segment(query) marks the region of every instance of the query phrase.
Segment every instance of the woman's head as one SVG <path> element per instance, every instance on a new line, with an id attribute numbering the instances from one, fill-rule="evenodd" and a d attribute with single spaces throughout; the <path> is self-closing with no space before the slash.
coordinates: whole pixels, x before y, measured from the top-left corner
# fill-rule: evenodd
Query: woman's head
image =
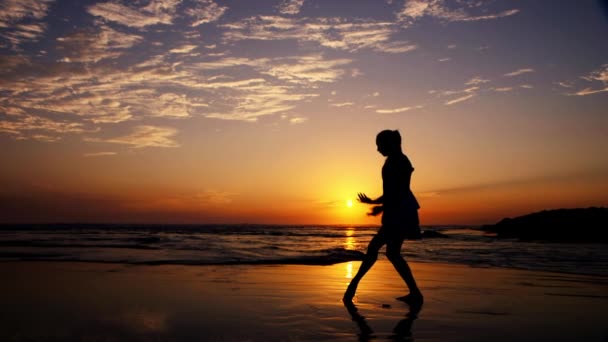
<path id="1" fill-rule="evenodd" d="M 384 130 L 377 134 L 376 143 L 378 148 L 378 152 L 385 156 L 395 153 L 401 152 L 401 136 L 398 130 Z"/>

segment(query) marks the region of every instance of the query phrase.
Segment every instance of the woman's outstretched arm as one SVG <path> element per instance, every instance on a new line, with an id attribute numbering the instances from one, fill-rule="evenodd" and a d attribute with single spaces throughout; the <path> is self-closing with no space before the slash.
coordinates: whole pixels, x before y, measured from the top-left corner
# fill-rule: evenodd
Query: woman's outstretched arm
<path id="1" fill-rule="evenodd" d="M 383 202 L 383 196 L 381 196 L 376 199 L 372 199 L 363 193 L 358 193 L 359 202 L 367 204 L 382 204 Z"/>

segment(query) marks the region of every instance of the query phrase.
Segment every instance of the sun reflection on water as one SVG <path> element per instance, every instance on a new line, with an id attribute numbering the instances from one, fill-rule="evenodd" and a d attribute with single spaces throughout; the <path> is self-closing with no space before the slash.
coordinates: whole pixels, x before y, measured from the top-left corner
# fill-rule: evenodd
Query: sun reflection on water
<path id="1" fill-rule="evenodd" d="M 346 250 L 356 250 L 357 241 L 354 236 L 354 228 L 347 228 L 345 232 L 346 237 L 343 244 L 343 248 Z M 345 262 L 346 271 L 345 278 L 348 279 L 352 279 L 353 275 L 353 263 L 354 262 L 350 261 L 346 263 Z"/>
<path id="2" fill-rule="evenodd" d="M 345 264 L 346 268 L 346 273 L 345 278 L 350 279 L 352 279 L 353 274 L 352 273 L 353 269 L 353 265 L 352 261 L 350 261 Z"/>
<path id="3" fill-rule="evenodd" d="M 345 232 L 346 237 L 342 247 L 346 250 L 355 250 L 356 248 L 357 241 L 353 235 L 354 235 L 354 228 L 347 228 Z"/>

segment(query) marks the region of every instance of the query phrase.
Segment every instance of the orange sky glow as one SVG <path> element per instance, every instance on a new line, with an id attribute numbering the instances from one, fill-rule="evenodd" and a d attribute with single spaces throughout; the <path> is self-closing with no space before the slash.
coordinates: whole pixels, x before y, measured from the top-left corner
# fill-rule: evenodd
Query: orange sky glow
<path id="1" fill-rule="evenodd" d="M 240 223 L 378 225 L 380 218 L 366 216 L 368 208 L 355 200 L 360 191 L 372 197 L 381 196 L 383 157 L 376 151 L 375 134 L 384 129 L 399 129 L 403 137 L 403 149 L 414 165 L 412 188 L 419 200 L 422 225 L 495 223 L 502 218 L 547 209 L 608 205 L 608 50 L 603 33 L 608 32 L 608 16 L 598 1 L 433 1 L 415 0 L 355 1 L 347 6 L 341 1 L 288 0 L 238 1 L 204 0 L 88 1 L 72 7 L 69 2 L 24 0 L 0 5 L 0 223 L 87 222 L 120 223 Z"/>

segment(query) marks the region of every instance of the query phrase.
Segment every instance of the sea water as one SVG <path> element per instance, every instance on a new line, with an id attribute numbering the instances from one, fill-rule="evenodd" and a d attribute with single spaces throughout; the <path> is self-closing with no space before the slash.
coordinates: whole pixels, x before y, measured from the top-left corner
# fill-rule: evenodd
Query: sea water
<path id="1" fill-rule="evenodd" d="M 57 224 L 53 225 L 0 225 L 0 261 L 19 260 L 72 261 L 141 264 L 219 265 L 244 264 L 300 264 L 325 265 L 361 259 L 369 242 L 379 227 L 371 226 L 301 226 L 279 225 L 118 225 Z M 441 232 L 444 236 L 404 242 L 401 253 L 407 260 L 419 262 L 437 262 L 463 264 L 478 267 L 503 267 L 580 274 L 608 276 L 608 244 L 597 244 L 532 242 L 498 239 L 483 232 L 476 227 L 456 226 L 428 226 L 421 230 Z"/>

